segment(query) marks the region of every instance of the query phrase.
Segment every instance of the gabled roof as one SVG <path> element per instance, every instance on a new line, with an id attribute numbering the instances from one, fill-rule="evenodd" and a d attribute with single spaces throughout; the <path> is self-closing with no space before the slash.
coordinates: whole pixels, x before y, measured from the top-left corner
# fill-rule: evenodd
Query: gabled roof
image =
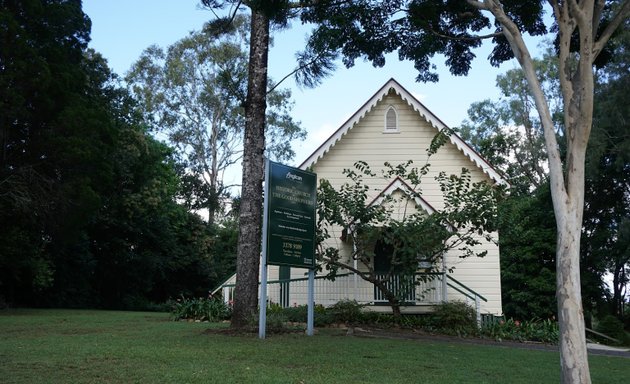
<path id="1" fill-rule="evenodd" d="M 414 190 L 411 186 L 398 176 L 385 188 L 367 205 L 368 207 L 382 204 L 384 200 L 395 192 L 399 190 L 409 198 L 409 199 L 414 201 L 417 207 L 422 207 L 429 215 L 437 211 L 423 198 L 417 193 Z M 357 221 L 353 221 L 348 227 L 351 233 L 353 230 L 353 224 Z M 345 235 L 342 235 L 342 240 L 345 241 Z"/>
<path id="2" fill-rule="evenodd" d="M 436 212 L 436 209 L 429 203 L 407 183 L 401 177 L 396 177 L 393 181 L 374 198 L 367 206 L 380 205 L 389 196 L 391 196 L 394 192 L 399 191 L 403 192 L 406 196 L 414 201 L 417 207 L 421 207 L 426 212 L 430 215 Z M 446 226 L 451 231 L 455 231 L 454 227 L 447 223 Z M 350 226 L 350 232 L 352 229 L 352 222 Z"/>
<path id="3" fill-rule="evenodd" d="M 358 110 L 317 149 L 298 167 L 302 169 L 305 169 L 313 165 L 321 158 L 369 112 L 386 96 L 392 91 L 398 95 L 422 117 L 434 127 L 437 133 L 448 127 L 400 84 L 392 78 L 387 82 Z M 485 173 L 498 184 L 509 185 L 509 184 L 498 171 L 460 137 L 453 133 L 449 138 L 451 142 Z"/>
<path id="4" fill-rule="evenodd" d="M 391 196 L 395 192 L 399 190 L 411 199 L 413 199 L 417 206 L 422 208 L 424 210 L 429 214 L 433 214 L 436 210 L 410 186 L 402 179 L 400 177 L 396 177 L 393 181 L 374 198 L 367 206 L 377 205 L 381 204 L 386 197 Z"/>

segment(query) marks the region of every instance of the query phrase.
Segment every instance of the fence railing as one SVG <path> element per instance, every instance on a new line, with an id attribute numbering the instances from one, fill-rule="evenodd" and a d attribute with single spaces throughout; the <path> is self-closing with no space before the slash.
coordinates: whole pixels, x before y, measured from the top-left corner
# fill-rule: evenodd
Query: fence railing
<path id="1" fill-rule="evenodd" d="M 430 306 L 446 302 L 450 299 L 463 300 L 476 308 L 477 322 L 481 326 L 482 322 L 491 320 L 482 317 L 481 306 L 481 301 L 487 302 L 487 299 L 450 275 L 438 272 L 436 273 L 416 273 L 413 277 L 407 276 L 393 275 L 386 279 L 384 275 L 376 277 L 385 280 L 386 287 L 400 298 L 404 305 L 419 305 Z M 344 299 L 357 301 L 362 304 L 371 305 L 386 304 L 387 300 L 381 291 L 373 284 L 362 279 L 358 275 L 351 273 L 338 274 L 333 281 L 325 276 L 315 276 L 314 291 L 315 303 L 325 306 L 331 306 Z M 308 277 L 268 281 L 266 289 L 269 302 L 277 303 L 284 307 L 303 305 L 307 304 L 308 284 Z M 222 288 L 224 301 L 227 303 L 233 299 L 234 284 L 224 284 Z"/>
<path id="2" fill-rule="evenodd" d="M 399 297 L 405 304 L 420 305 L 434 305 L 448 300 L 447 286 L 461 294 L 465 299 L 476 303 L 488 300 L 448 274 L 440 273 L 418 273 L 412 276 L 393 275 L 386 279 L 385 275 L 375 276 L 384 281 L 385 286 Z M 333 281 L 325 276 L 315 276 L 315 303 L 327 306 L 332 305 L 343 299 L 355 300 L 363 304 L 373 304 L 386 303 L 387 299 L 376 286 L 351 273 L 338 274 Z M 307 277 L 267 281 L 267 296 L 270 301 L 286 307 L 296 305 L 301 305 L 307 303 L 308 284 Z M 232 299 L 234 284 L 225 284 L 223 288 L 223 297 L 226 302 Z"/>

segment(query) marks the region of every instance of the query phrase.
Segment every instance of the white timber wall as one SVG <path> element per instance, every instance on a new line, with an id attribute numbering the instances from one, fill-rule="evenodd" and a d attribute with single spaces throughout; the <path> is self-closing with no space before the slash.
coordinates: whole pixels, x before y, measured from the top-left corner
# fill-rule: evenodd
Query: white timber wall
<path id="1" fill-rule="evenodd" d="M 443 209 L 444 203 L 443 196 L 436 178 L 442 170 L 448 174 L 461 174 L 462 167 L 471 171 L 472 182 L 483 181 L 492 182 L 475 164 L 454 145 L 448 142 L 428 159 L 427 149 L 438 131 L 396 94 L 389 93 L 353 127 L 321 158 L 312 167 L 319 180 L 326 179 L 336 188 L 348 181 L 341 171 L 346 168 L 353 168 L 356 161 L 366 161 L 378 175 L 386 161 L 394 165 L 413 160 L 413 166 L 421 167 L 428 162 L 430 166 L 429 173 L 423 177 L 420 188 L 422 197 L 437 210 Z M 452 276 L 489 300 L 482 303 L 482 313 L 502 314 L 499 251 L 497 244 L 484 241 L 478 250 L 487 250 L 488 254 L 483 258 L 472 257 L 464 260 L 452 253 L 445 257 L 447 268 L 453 268 Z M 397 112 L 399 128 L 397 132 L 385 132 L 385 114 L 391 105 Z M 371 198 L 375 198 L 390 182 L 380 178 L 369 179 Z M 350 250 L 338 239 L 341 235 L 341 228 L 333 228 L 331 242 L 343 249 Z M 448 289 L 449 299 L 464 299 L 457 291 Z M 494 239 L 499 237 L 494 233 Z"/>

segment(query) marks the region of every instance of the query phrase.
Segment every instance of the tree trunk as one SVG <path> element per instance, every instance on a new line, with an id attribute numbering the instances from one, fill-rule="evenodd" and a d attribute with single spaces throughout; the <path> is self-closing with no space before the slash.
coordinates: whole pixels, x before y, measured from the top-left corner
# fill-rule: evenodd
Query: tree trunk
<path id="1" fill-rule="evenodd" d="M 623 319 L 623 307 L 624 297 L 622 294 L 622 290 L 626 283 L 623 277 L 625 266 L 625 262 L 616 259 L 613 272 L 613 292 L 612 303 L 611 307 L 612 311 L 619 319 Z"/>
<path id="2" fill-rule="evenodd" d="M 549 164 L 549 173 L 554 211 L 556 218 L 558 239 L 556 252 L 557 264 L 557 285 L 556 290 L 560 329 L 561 383 L 591 383 L 587 355 L 580 281 L 580 244 L 584 199 L 584 159 L 592 122 L 593 100 L 593 78 L 592 67 L 595 51 L 593 41 L 593 1 L 579 4 L 584 9 L 575 9 L 576 4 L 571 2 L 551 2 L 558 25 L 560 80 L 564 104 L 565 135 L 567 151 L 564 168 L 562 162 L 553 121 L 529 52 L 517 25 L 505 14 L 499 1 L 491 0 L 483 2 L 468 0 L 473 5 L 492 12 L 503 27 L 503 32 L 523 70 L 536 104 L 543 128 Z M 570 43 L 577 23 L 580 40 L 580 55 L 576 69 L 572 70 Z"/>
<path id="3" fill-rule="evenodd" d="M 584 317 L 581 297 L 580 268 L 579 258 L 580 250 L 581 220 L 578 220 L 578 215 L 574 211 L 568 213 L 564 219 L 556 218 L 563 224 L 561 228 L 559 223 L 556 258 L 557 262 L 557 289 L 556 293 L 558 304 L 558 316 L 560 332 L 561 379 L 563 383 L 591 383 L 587 355 Z"/>
<path id="4" fill-rule="evenodd" d="M 398 300 L 396 299 L 393 300 L 389 299 L 389 303 L 392 309 L 392 314 L 395 319 L 399 319 L 402 315 L 401 314 L 400 304 Z"/>
<path id="5" fill-rule="evenodd" d="M 372 282 L 381 292 L 387 299 L 390 306 L 392 310 L 393 317 L 397 319 L 401 317 L 400 301 L 396 295 L 388 288 L 383 280 L 375 279 L 365 279 L 368 281 Z"/>
<path id="6" fill-rule="evenodd" d="M 263 194 L 262 184 L 264 177 L 265 118 L 266 106 L 268 53 L 269 45 L 269 18 L 260 11 L 252 10 L 250 46 L 248 77 L 248 90 L 245 109 L 246 116 L 244 141 L 242 185 L 237 253 L 237 260 L 236 283 L 234 295 L 234 307 L 231 326 L 235 328 L 242 328 L 247 326 L 257 310 L 258 286 L 261 243 L 261 233 Z"/>
<path id="7" fill-rule="evenodd" d="M 211 133 L 209 140 L 209 146 L 211 150 L 210 160 L 210 164 L 205 167 L 206 171 L 209 175 L 210 195 L 211 200 L 208 205 L 208 222 L 209 228 L 213 226 L 215 221 L 215 217 L 217 209 L 221 204 L 220 198 L 221 194 L 219 190 L 218 159 L 218 152 L 219 150 L 218 139 L 221 122 L 221 113 L 220 110 L 216 113 L 212 122 Z"/>

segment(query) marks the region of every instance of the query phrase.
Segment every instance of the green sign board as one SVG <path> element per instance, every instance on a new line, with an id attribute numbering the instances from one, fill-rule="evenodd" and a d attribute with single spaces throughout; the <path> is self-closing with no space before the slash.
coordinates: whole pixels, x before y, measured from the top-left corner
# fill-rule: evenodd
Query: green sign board
<path id="1" fill-rule="evenodd" d="M 315 221 L 316 199 L 316 174 L 269 161 L 267 194 L 267 236 L 266 240 L 267 264 L 284 265 L 303 268 L 313 268 L 315 264 Z"/>

